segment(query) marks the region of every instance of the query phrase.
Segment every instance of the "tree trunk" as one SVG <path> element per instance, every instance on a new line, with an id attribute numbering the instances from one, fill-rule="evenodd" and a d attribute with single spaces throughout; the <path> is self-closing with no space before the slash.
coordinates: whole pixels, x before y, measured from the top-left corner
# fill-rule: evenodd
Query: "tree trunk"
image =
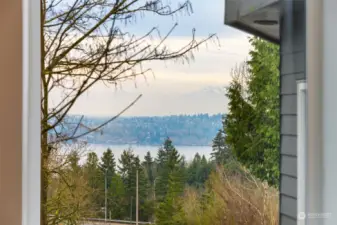
<path id="1" fill-rule="evenodd" d="M 48 114 L 48 95 L 47 90 L 45 87 L 43 91 L 45 95 L 46 94 L 44 97 L 44 101 L 42 109 L 42 113 L 41 132 L 41 225 L 48 225 L 47 216 L 47 203 L 48 199 L 47 192 L 48 194 L 49 174 L 48 167 L 50 152 L 50 147 L 48 144 L 48 132 L 45 131 L 48 126 L 48 122 L 43 118 L 47 118 Z"/>
<path id="2" fill-rule="evenodd" d="M 48 224 L 47 217 L 47 205 L 48 195 L 47 197 L 48 189 L 48 184 L 49 174 L 48 167 L 50 151 L 48 143 L 48 132 L 45 131 L 48 126 L 48 122 L 43 118 L 47 118 L 48 114 L 48 95 L 47 90 L 44 86 L 43 90 L 44 94 L 46 94 L 43 99 L 44 101 L 42 109 L 42 113 L 41 132 L 41 186 L 41 225 L 46 225 Z"/>
<path id="3" fill-rule="evenodd" d="M 48 158 L 47 156 L 48 150 L 48 146 L 44 144 L 45 138 L 43 134 L 42 138 L 41 149 L 41 221 L 41 225 L 47 225 L 47 200 L 48 180 L 48 174 L 46 166 Z"/>
<path id="4" fill-rule="evenodd" d="M 48 175 L 48 166 L 47 168 L 49 155 L 48 136 L 48 132 L 43 132 L 48 126 L 48 121 L 45 120 L 45 118 L 48 118 L 48 82 L 46 81 L 45 70 L 45 45 L 44 34 L 45 12 L 46 2 L 43 0 L 41 0 L 40 17 L 41 21 L 40 22 L 40 36 L 41 40 L 40 44 L 41 58 L 41 99 L 41 134 L 40 132 L 41 138 L 41 175 L 40 179 L 41 185 L 40 195 L 41 199 L 40 212 L 41 213 L 40 218 L 40 225 L 48 225 L 47 216 L 47 207 Z"/>

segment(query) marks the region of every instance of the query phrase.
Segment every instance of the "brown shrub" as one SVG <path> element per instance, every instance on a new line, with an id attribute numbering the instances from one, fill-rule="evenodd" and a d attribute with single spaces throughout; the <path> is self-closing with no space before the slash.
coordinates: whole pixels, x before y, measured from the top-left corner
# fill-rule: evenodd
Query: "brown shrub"
<path id="1" fill-rule="evenodd" d="M 271 187 L 255 178 L 247 171 L 240 167 L 240 173 L 228 169 L 220 168 L 212 173 L 204 191 L 201 193 L 188 187 L 185 193 L 184 206 L 188 225 L 274 225 L 278 225 L 278 192 L 275 188 Z"/>

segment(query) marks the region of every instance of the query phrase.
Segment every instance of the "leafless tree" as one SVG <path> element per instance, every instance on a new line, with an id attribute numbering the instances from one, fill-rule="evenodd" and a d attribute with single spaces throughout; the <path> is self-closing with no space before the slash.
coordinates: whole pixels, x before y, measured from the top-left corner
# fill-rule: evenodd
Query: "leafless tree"
<path id="1" fill-rule="evenodd" d="M 191 40 L 178 49 L 172 50 L 164 44 L 167 39 L 177 25 L 173 25 L 172 29 L 163 36 L 156 27 L 139 36 L 127 31 L 128 24 L 138 22 L 149 13 L 159 16 L 173 16 L 183 12 L 188 13 L 192 12 L 191 2 L 187 1 L 181 3 L 173 8 L 170 3 L 166 3 L 161 0 L 41 0 L 41 116 L 41 164 L 42 168 L 41 179 L 41 225 L 48 225 L 46 206 L 47 201 L 48 177 L 51 175 L 47 165 L 52 151 L 56 151 L 55 144 L 79 138 L 87 134 L 98 130 L 121 114 L 135 103 L 140 96 L 128 105 L 120 114 L 116 115 L 98 127 L 88 128 L 86 132 L 82 133 L 77 132 L 80 126 L 86 126 L 81 122 L 83 117 L 79 119 L 74 127 L 74 132 L 63 132 L 67 115 L 81 95 L 101 81 L 107 85 L 115 85 L 126 80 L 141 76 L 145 76 L 152 71 L 144 66 L 145 62 L 160 60 L 180 60 L 184 62 L 194 58 L 192 51 L 208 40 L 213 39 L 213 34 L 201 40 L 196 40 L 194 29 L 191 33 Z M 51 93 L 59 90 L 62 94 L 61 101 L 51 105 Z"/>

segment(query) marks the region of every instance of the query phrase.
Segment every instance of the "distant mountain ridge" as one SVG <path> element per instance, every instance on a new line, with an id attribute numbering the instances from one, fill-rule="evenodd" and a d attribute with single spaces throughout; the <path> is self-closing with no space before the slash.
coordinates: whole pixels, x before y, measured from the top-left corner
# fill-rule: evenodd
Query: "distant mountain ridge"
<path id="1" fill-rule="evenodd" d="M 140 117 L 121 117 L 106 125 L 102 131 L 89 134 L 85 138 L 86 141 L 91 144 L 102 144 L 119 145 L 123 144 L 144 145 L 161 145 L 165 139 L 165 138 L 170 137 L 176 145 L 195 146 L 210 146 L 218 130 L 222 127 L 222 115 L 220 114 L 211 115 L 207 114 L 198 114 L 196 115 L 184 115 Z M 106 120 L 108 118 L 96 117 L 85 117 L 82 122 L 85 126 L 83 127 L 96 127 Z M 71 116 L 66 120 L 75 122 L 79 119 L 79 116 Z M 79 128 L 76 132 L 80 133 L 84 131 L 84 128 Z"/>

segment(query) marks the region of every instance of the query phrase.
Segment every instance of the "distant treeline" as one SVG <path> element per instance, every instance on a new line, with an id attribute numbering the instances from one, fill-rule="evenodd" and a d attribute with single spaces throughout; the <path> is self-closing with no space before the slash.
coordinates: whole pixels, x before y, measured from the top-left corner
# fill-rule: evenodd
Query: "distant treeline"
<path id="1" fill-rule="evenodd" d="M 212 145 L 212 141 L 218 130 L 222 128 L 222 115 L 220 114 L 213 115 L 205 114 L 197 114 L 195 115 L 180 115 L 157 117 L 121 117 L 104 126 L 104 129 L 86 136 L 84 137 L 88 143 L 95 144 L 128 144 L 151 145 L 161 145 L 167 137 L 172 138 L 175 142 L 176 145 L 200 146 Z M 95 127 L 105 122 L 109 118 L 89 117 L 84 117 L 81 122 L 84 126 L 79 127 L 76 132 L 81 134 L 86 129 Z M 72 116 L 67 118 L 69 124 L 76 124 L 76 121 L 79 121 L 81 117 L 77 116 Z"/>

